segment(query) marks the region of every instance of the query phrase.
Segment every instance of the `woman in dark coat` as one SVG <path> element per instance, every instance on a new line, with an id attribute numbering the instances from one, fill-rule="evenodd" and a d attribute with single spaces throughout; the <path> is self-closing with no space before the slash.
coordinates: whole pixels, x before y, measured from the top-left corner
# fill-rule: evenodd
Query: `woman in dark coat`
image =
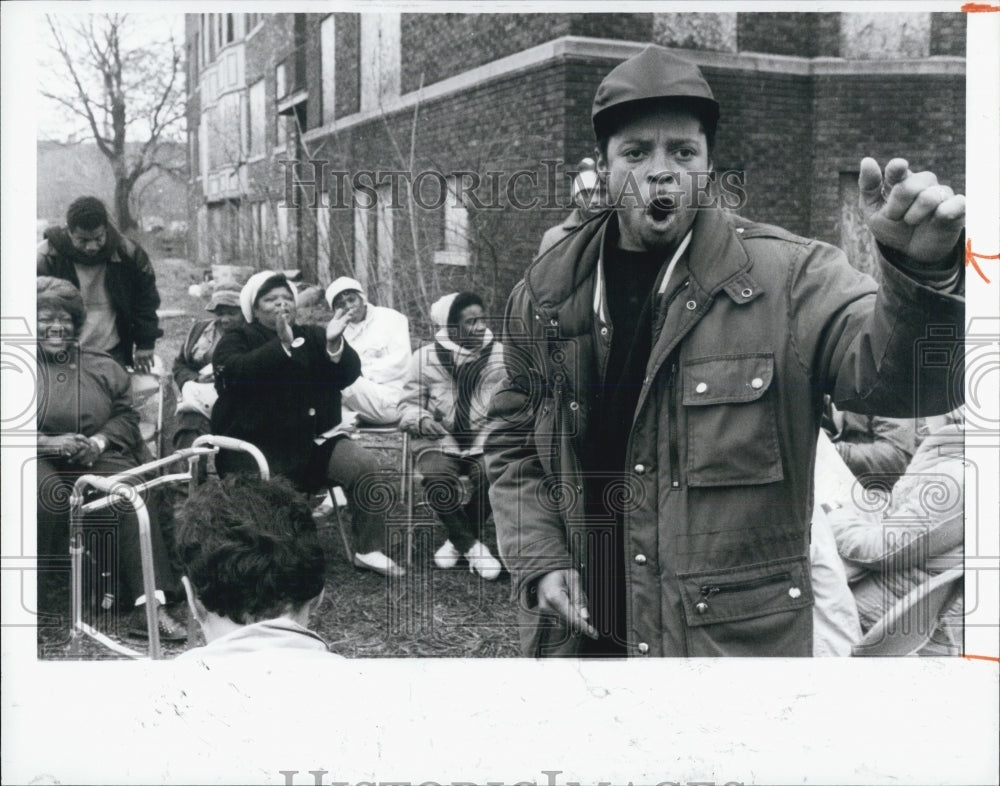
<path id="1" fill-rule="evenodd" d="M 345 310 L 337 311 L 326 327 L 296 325 L 296 291 L 282 273 L 266 270 L 251 277 L 239 295 L 244 322 L 228 329 L 212 354 L 218 398 L 212 413 L 212 432 L 250 441 L 264 453 L 273 474 L 285 476 L 302 491 L 314 492 L 328 485 L 342 485 L 355 511 L 355 566 L 397 576 L 404 571 L 383 552 L 383 521 L 378 511 L 365 503 L 373 498 L 373 485 L 381 480 L 380 468 L 373 455 L 336 431 L 341 419 L 340 391 L 360 377 L 360 358 L 342 337 L 348 318 Z M 247 455 L 222 451 L 216 463 L 220 473 L 257 470 Z"/>

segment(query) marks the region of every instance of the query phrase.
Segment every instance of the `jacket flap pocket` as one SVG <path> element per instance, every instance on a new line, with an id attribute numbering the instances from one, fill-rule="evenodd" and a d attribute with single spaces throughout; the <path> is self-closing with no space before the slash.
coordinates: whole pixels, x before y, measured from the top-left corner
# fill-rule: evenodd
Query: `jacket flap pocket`
<path id="1" fill-rule="evenodd" d="M 701 626 L 724 622 L 755 618 L 809 606 L 813 601 L 806 557 L 794 557 L 730 569 L 680 574 L 682 600 L 688 625 Z"/>
<path id="2" fill-rule="evenodd" d="M 755 353 L 727 355 L 683 361 L 683 405 L 692 406 L 750 402 L 758 399 L 768 390 L 773 378 L 774 361 L 772 353 Z"/>

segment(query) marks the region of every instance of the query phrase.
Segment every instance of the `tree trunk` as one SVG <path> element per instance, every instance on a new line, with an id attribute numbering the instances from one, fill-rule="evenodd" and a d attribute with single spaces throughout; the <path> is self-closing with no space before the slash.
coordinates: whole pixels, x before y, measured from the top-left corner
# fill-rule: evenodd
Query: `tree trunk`
<path id="1" fill-rule="evenodd" d="M 116 176 L 114 201 L 115 203 L 115 211 L 118 229 L 123 233 L 127 233 L 139 226 L 132 215 L 129 202 L 132 189 L 132 184 L 127 177 Z"/>

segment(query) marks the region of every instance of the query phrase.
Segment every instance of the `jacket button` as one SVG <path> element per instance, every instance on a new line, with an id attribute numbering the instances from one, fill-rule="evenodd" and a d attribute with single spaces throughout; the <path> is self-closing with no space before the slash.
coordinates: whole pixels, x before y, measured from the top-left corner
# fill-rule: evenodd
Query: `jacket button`
<path id="1" fill-rule="evenodd" d="M 600 333 L 601 335 L 606 337 L 608 334 L 608 329 L 605 325 L 600 328 Z"/>
<path id="2" fill-rule="evenodd" d="M 575 401 L 570 401 L 569 406 L 570 410 L 574 411 L 578 410 L 579 406 L 577 402 Z"/>
<path id="3" fill-rule="evenodd" d="M 689 300 L 686 304 L 686 309 L 694 311 L 697 307 L 697 303 L 693 300 Z"/>
<path id="4" fill-rule="evenodd" d="M 645 466 L 641 463 L 639 463 L 634 466 L 634 470 L 636 474 L 641 475 L 645 473 Z"/>
<path id="5" fill-rule="evenodd" d="M 699 394 L 704 394 L 708 389 L 708 385 L 704 382 L 699 382 L 695 388 L 695 392 Z"/>
<path id="6" fill-rule="evenodd" d="M 309 408 L 308 413 L 309 416 L 312 417 L 316 415 L 316 410 L 313 408 Z"/>
<path id="7" fill-rule="evenodd" d="M 750 385 L 753 389 L 758 390 L 763 387 L 763 382 L 762 378 L 756 377 L 751 381 Z"/>
<path id="8" fill-rule="evenodd" d="M 554 327 L 558 326 L 558 321 L 556 318 L 552 318 L 551 320 L 550 318 L 550 325 Z"/>
<path id="9" fill-rule="evenodd" d="M 801 590 L 797 587 L 791 587 L 788 591 L 788 595 L 793 599 L 797 598 L 801 596 Z"/>
<path id="10" fill-rule="evenodd" d="M 647 563 L 647 559 L 645 555 L 641 554 L 637 554 L 634 559 L 635 563 L 639 565 L 644 565 Z"/>
<path id="11" fill-rule="evenodd" d="M 644 655 L 648 653 L 649 649 L 649 645 L 645 642 L 641 642 L 637 645 L 637 649 L 639 653 Z"/>
<path id="12" fill-rule="evenodd" d="M 698 614 L 704 614 L 708 609 L 708 605 L 705 601 L 700 601 L 695 605 L 695 609 Z"/>

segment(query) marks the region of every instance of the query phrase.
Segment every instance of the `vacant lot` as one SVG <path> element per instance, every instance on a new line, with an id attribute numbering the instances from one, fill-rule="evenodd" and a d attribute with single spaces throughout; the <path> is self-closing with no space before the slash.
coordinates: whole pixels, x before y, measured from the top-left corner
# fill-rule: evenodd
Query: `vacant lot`
<path id="1" fill-rule="evenodd" d="M 325 595 L 314 622 L 315 629 L 329 642 L 333 651 L 349 657 L 513 657 L 517 652 L 514 606 L 510 600 L 510 578 L 505 572 L 496 582 L 485 582 L 462 564 L 448 571 L 433 566 L 432 553 L 445 540 L 444 530 L 419 509 L 413 524 L 412 553 L 406 560 L 407 511 L 397 508 L 389 519 L 389 536 L 393 555 L 409 567 L 406 577 L 392 581 L 370 572 L 355 569 L 348 559 L 335 521 L 321 522 L 321 533 L 328 557 Z M 169 369 L 193 320 L 206 317 L 204 300 L 188 295 L 189 285 L 202 281 L 202 270 L 184 259 L 154 259 L 164 315 L 160 322 L 165 334 L 157 344 L 157 353 Z M 39 656 L 46 658 L 115 658 L 120 656 L 88 640 L 81 642 L 77 651 L 70 644 L 68 622 L 68 578 L 56 575 L 40 585 Z M 126 628 L 123 619 L 105 612 L 96 618 L 105 631 L 133 647 L 142 648 L 145 642 L 121 638 Z M 398 469 L 398 452 L 391 449 L 396 437 L 388 436 L 373 446 L 382 456 L 386 467 Z M 327 313 L 323 305 L 303 314 L 304 321 L 322 321 Z M 172 412 L 168 402 L 164 432 L 172 431 Z M 485 539 L 495 553 L 495 534 L 490 530 Z M 167 655 L 177 655 L 184 647 L 166 646 Z M 183 516 L 183 504 L 177 504 L 175 515 Z"/>

